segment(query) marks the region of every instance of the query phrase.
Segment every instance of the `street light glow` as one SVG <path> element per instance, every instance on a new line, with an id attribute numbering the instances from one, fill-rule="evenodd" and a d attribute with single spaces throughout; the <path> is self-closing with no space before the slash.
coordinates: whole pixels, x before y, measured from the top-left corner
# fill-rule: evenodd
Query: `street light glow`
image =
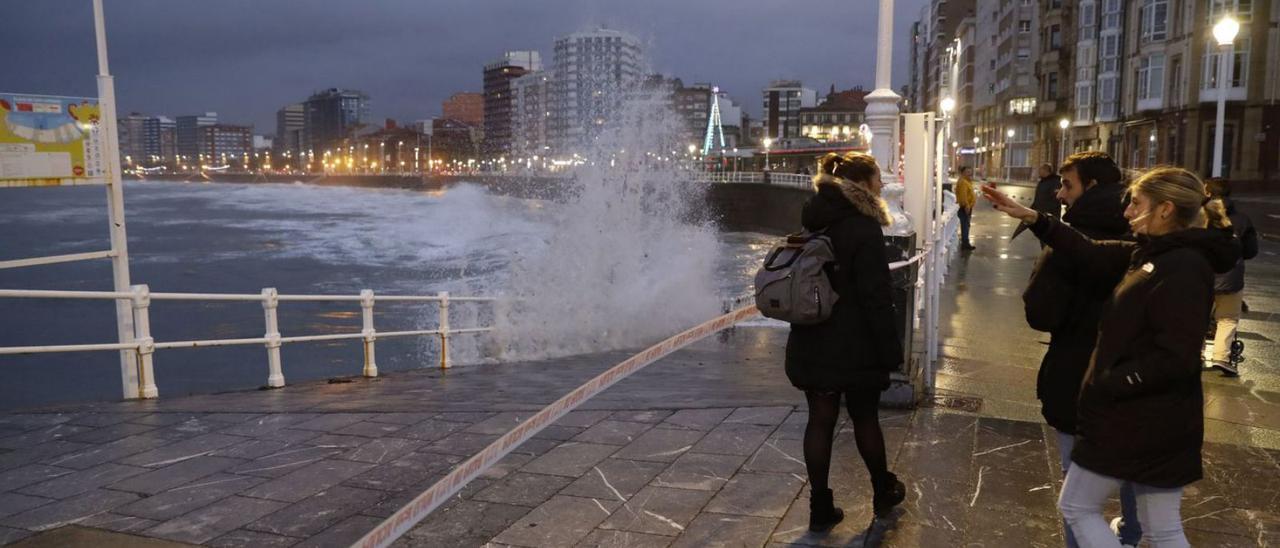
<path id="1" fill-rule="evenodd" d="M 952 97 L 948 96 L 943 98 L 940 103 L 940 108 L 944 114 L 948 114 L 954 109 L 956 105 L 956 101 Z"/>
<path id="2" fill-rule="evenodd" d="M 1060 128 L 1064 130 L 1068 128 L 1069 124 L 1069 120 L 1067 118 L 1063 118 L 1061 119 L 1060 119 L 1058 124 Z"/>
<path id="3" fill-rule="evenodd" d="M 1214 25 L 1212 32 L 1219 46 L 1227 46 L 1232 44 L 1240 29 L 1240 23 L 1229 14 L 1224 16 L 1221 20 Z"/>

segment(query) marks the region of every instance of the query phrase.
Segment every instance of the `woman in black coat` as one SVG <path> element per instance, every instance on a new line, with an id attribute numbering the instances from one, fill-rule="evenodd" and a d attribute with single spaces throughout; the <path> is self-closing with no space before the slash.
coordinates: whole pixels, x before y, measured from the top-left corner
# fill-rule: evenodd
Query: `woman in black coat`
<path id="1" fill-rule="evenodd" d="M 889 372 L 897 369 L 904 360 L 894 314 L 891 282 L 881 227 L 890 224 L 889 210 L 880 196 L 880 170 L 873 158 L 867 154 L 851 152 L 844 155 L 828 154 L 819 161 L 819 174 L 814 177 L 815 193 L 802 208 L 802 225 L 811 232 L 823 231 L 831 240 L 836 260 L 826 271 L 838 298 L 829 320 L 817 325 L 792 325 L 786 348 L 786 374 L 793 385 L 805 391 L 809 412 L 804 441 L 804 455 L 811 485 L 810 531 L 826 531 L 843 519 L 843 511 L 835 507 L 828 480 L 833 437 L 843 395 L 853 424 L 857 446 L 872 479 L 874 512 L 884 516 L 906 496 L 903 484 L 888 470 L 884 439 L 878 420 L 878 406 L 881 392 L 889 386 Z"/>
<path id="2" fill-rule="evenodd" d="M 1093 241 L 1062 223 L 1024 207 L 990 186 L 982 191 L 999 210 L 1031 224 L 1031 230 L 1056 252 L 1079 259 L 1085 266 L 1081 273 L 1104 284 L 1117 282 L 1103 310 L 1097 344 L 1079 394 L 1076 444 L 1058 505 L 1081 547 L 1121 547 L 1102 515 L 1103 505 L 1125 480 L 1134 483 L 1140 519 L 1151 543 L 1156 547 L 1189 546 L 1182 530 L 1180 504 L 1182 488 L 1202 477 L 1203 397 L 1200 381 L 1200 348 L 1214 294 L 1214 273 L 1230 270 L 1240 255 L 1239 245 L 1229 231 L 1202 228 L 1207 219 L 1220 226 L 1225 213 L 1220 202 L 1210 200 L 1203 183 L 1193 173 L 1177 168 L 1159 168 L 1146 173 L 1133 184 L 1125 214 L 1138 241 Z"/>

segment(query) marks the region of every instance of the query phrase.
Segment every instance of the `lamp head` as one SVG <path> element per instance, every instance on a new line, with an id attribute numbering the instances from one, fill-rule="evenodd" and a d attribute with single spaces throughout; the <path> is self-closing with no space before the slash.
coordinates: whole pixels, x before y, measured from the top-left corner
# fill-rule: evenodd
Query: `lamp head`
<path id="1" fill-rule="evenodd" d="M 956 102 L 953 98 L 948 96 L 943 98 L 940 103 L 940 108 L 944 114 L 948 114 L 956 107 Z"/>
<path id="2" fill-rule="evenodd" d="M 1066 130 L 1069 125 L 1069 120 L 1065 118 L 1061 118 L 1063 119 L 1060 119 L 1058 124 L 1060 128 L 1061 129 Z"/>
<path id="3" fill-rule="evenodd" d="M 1217 41 L 1218 45 L 1223 46 L 1231 45 L 1240 30 L 1240 25 L 1238 21 L 1230 15 L 1224 15 L 1222 19 L 1214 25 L 1212 33 Z"/>

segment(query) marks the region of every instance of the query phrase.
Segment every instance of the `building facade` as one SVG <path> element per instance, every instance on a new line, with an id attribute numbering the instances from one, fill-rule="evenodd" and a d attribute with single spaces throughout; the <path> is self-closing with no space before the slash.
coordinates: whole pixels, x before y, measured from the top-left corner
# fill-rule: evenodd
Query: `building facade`
<path id="1" fill-rule="evenodd" d="M 529 158 L 534 156 L 545 157 L 551 149 L 548 137 L 548 127 L 551 115 L 549 101 L 550 75 L 544 71 L 533 71 L 512 81 L 512 89 L 513 99 L 511 129 L 512 134 L 511 145 L 511 153 L 518 157 Z"/>
<path id="2" fill-rule="evenodd" d="M 201 115 L 195 115 L 177 116 L 175 124 L 177 152 L 181 159 L 188 162 L 193 162 L 201 153 L 200 132 L 201 128 L 218 124 L 218 116 L 216 112 L 207 112 Z"/>
<path id="3" fill-rule="evenodd" d="M 452 95 L 442 103 L 442 117 L 461 121 L 477 128 L 483 128 L 484 110 L 484 95 L 480 93 L 468 92 L 460 92 Z"/>
<path id="4" fill-rule="evenodd" d="M 281 155 L 286 152 L 296 156 L 300 156 L 309 150 L 309 146 L 304 146 L 303 138 L 306 119 L 306 108 L 304 103 L 297 103 L 283 107 L 277 111 L 276 120 L 276 132 L 273 147 L 277 153 Z"/>
<path id="5" fill-rule="evenodd" d="M 237 165 L 242 163 L 253 154 L 253 133 L 252 126 L 221 124 L 215 124 L 200 127 L 197 132 L 199 145 L 198 157 L 202 155 L 205 165 L 225 165 L 230 164 Z"/>
<path id="6" fill-rule="evenodd" d="M 542 65 L 540 53 L 536 51 L 512 51 L 504 53 L 502 57 L 484 66 L 483 79 L 484 92 L 483 115 L 484 138 L 483 151 L 489 155 L 505 155 L 513 152 L 513 128 L 515 106 L 513 81 L 529 73 L 541 71 Z"/>
<path id="7" fill-rule="evenodd" d="M 552 71 L 548 96 L 550 118 L 547 130 L 550 146 L 556 154 L 566 153 L 586 144 L 615 118 L 627 93 L 642 81 L 644 58 L 643 49 L 639 40 L 630 34 L 610 29 L 601 29 L 593 31 L 579 32 L 556 38 L 554 42 Z"/>
<path id="8" fill-rule="evenodd" d="M 369 106 L 369 97 L 361 91 L 331 88 L 314 94 L 304 102 L 304 126 L 301 140 L 308 150 L 318 156 L 324 151 L 341 149 L 344 143 L 352 140 L 360 129 L 364 127 L 368 118 Z"/>
<path id="9" fill-rule="evenodd" d="M 865 122 L 866 96 L 869 92 L 859 87 L 839 92 L 831 91 L 820 104 L 814 107 L 802 108 L 799 113 L 800 134 L 823 143 L 832 142 L 844 142 L 856 140 L 859 134 L 859 127 Z"/>
<path id="10" fill-rule="evenodd" d="M 801 81 L 776 80 L 763 90 L 763 108 L 766 136 L 775 139 L 797 137 L 801 135 L 800 119 L 799 114 L 801 109 L 817 106 L 817 91 L 803 87 Z"/>

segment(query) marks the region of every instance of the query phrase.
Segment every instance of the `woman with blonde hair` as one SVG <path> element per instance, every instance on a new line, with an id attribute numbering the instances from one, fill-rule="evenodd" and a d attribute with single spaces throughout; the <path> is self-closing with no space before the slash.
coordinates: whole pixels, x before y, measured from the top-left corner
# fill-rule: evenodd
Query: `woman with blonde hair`
<path id="1" fill-rule="evenodd" d="M 882 517 L 905 498 L 905 487 L 888 469 L 884 438 L 878 419 L 880 393 L 889 386 L 889 374 L 901 365 L 905 356 L 896 327 L 890 278 L 882 228 L 890 223 L 890 212 L 881 196 L 880 168 L 870 155 L 854 152 L 842 155 L 831 152 L 818 161 L 818 174 L 813 177 L 815 193 L 804 205 L 800 223 L 811 232 L 821 232 L 831 240 L 835 260 L 825 271 L 838 297 L 829 319 L 816 325 L 793 325 L 786 345 L 785 368 L 790 383 L 805 392 L 809 414 L 803 442 L 804 458 L 810 482 L 810 531 L 827 531 L 843 519 L 843 511 L 835 506 L 828 480 L 834 432 L 843 399 L 854 428 L 856 446 L 871 476 L 874 514 Z"/>
<path id="2" fill-rule="evenodd" d="M 988 185 L 981 192 L 999 210 L 1028 224 L 1041 241 L 1082 264 L 1081 274 L 1114 289 L 1103 310 L 1096 347 L 1079 393 L 1076 443 L 1058 505 L 1081 547 L 1121 547 L 1102 515 L 1103 505 L 1125 480 L 1132 483 L 1136 492 L 1139 517 L 1147 537 L 1155 547 L 1189 547 L 1181 526 L 1180 507 L 1182 488 L 1202 478 L 1203 400 L 1200 372 L 1202 338 L 1207 328 L 1214 295 L 1214 273 L 1231 270 L 1240 255 L 1239 244 L 1228 230 L 1205 228 L 1208 220 L 1220 226 L 1225 213 L 1220 202 L 1210 199 L 1200 178 L 1181 168 L 1156 168 L 1133 182 L 1125 215 L 1138 241 L 1093 241 L 1060 221 L 1025 207 Z"/>

